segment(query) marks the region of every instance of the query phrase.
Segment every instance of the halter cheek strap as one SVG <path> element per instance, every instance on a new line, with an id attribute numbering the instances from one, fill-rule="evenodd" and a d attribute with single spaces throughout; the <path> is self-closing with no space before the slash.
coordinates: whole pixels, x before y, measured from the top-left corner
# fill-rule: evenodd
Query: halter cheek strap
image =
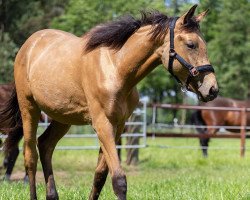
<path id="1" fill-rule="evenodd" d="M 212 65 L 208 64 L 195 67 L 189 63 L 176 52 L 174 48 L 174 30 L 176 22 L 178 19 L 178 17 L 174 17 L 170 22 L 169 28 L 170 30 L 170 42 L 169 59 L 168 70 L 172 76 L 176 79 L 176 81 L 182 85 L 183 85 L 179 78 L 173 73 L 173 63 L 175 59 L 177 60 L 185 67 L 189 70 L 189 75 L 185 84 L 185 87 L 188 88 L 192 78 L 199 75 L 199 73 L 209 72 L 213 72 L 214 74 L 214 67 L 213 69 Z"/>

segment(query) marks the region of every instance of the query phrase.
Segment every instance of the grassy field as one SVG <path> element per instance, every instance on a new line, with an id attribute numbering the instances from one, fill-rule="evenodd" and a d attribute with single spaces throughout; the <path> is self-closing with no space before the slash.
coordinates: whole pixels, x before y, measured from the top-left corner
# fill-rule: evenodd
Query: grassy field
<path id="1" fill-rule="evenodd" d="M 127 174 L 128 184 L 128 200 L 135 200 L 218 200 L 225 200 L 250 199 L 250 152 L 246 152 L 246 156 L 243 160 L 239 155 L 239 149 L 210 150 L 208 159 L 202 158 L 201 153 L 198 149 L 189 149 L 181 148 L 177 149 L 165 147 L 176 146 L 180 147 L 187 146 L 191 146 L 198 147 L 198 139 L 148 139 L 148 147 L 140 150 L 140 162 L 138 166 L 134 167 L 127 167 L 124 162 L 122 164 Z M 61 200 L 83 199 L 87 199 L 91 188 L 94 171 L 97 159 L 97 150 L 66 151 L 62 150 L 57 150 L 54 154 L 54 168 L 57 186 Z M 23 176 L 23 158 L 21 154 L 19 158 L 12 177 L 15 181 L 9 183 L 5 182 L 1 182 L 0 193 L 0 199 L 26 200 L 29 196 L 29 191 L 28 186 L 17 180 Z M 212 148 L 217 146 L 239 148 L 240 140 L 213 139 L 211 143 Z M 45 190 L 42 172 L 40 163 L 39 162 L 37 177 L 38 181 L 38 199 L 45 199 Z M 102 192 L 100 200 L 109 200 L 116 199 L 112 190 L 110 178 L 108 178 L 107 182 Z M 61 143 L 68 144 L 74 141 L 71 139 L 65 139 Z M 123 150 L 123 162 L 125 159 L 125 153 Z M 81 143 L 79 139 L 76 142 Z"/>

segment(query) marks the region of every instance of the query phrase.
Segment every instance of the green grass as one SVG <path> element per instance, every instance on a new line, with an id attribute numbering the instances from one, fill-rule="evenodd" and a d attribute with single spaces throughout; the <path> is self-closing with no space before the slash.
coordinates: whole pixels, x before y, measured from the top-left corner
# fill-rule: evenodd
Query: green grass
<path id="1" fill-rule="evenodd" d="M 246 156 L 243 160 L 239 155 L 239 149 L 209 150 L 209 159 L 202 158 L 200 150 L 196 149 L 185 149 L 159 148 L 169 146 L 193 146 L 198 147 L 198 139 L 148 139 L 149 147 L 140 150 L 140 162 L 138 166 L 133 167 L 129 167 L 122 163 L 127 175 L 128 185 L 128 200 L 194 200 L 245 200 L 250 199 L 250 152 L 246 152 Z M 98 151 L 94 150 L 66 151 L 59 150 L 55 152 L 53 157 L 56 181 L 59 194 L 61 200 L 83 199 L 87 199 L 91 188 Z M 11 183 L 1 182 L 0 193 L 0 199 L 25 200 L 29 198 L 29 188 L 20 181 L 15 181 Z M 240 146 L 240 140 L 220 139 L 213 139 L 211 143 L 211 147 L 232 147 L 236 148 Z M 38 199 L 45 199 L 45 188 L 40 163 L 38 166 L 37 183 Z M 100 198 L 102 200 L 109 200 L 116 199 L 112 190 L 110 177 L 107 181 Z M 23 177 L 19 175 L 23 170 L 23 159 L 20 155 L 12 178 L 16 176 Z M 73 143 L 73 139 L 65 139 L 60 143 L 66 145 Z M 123 151 L 123 162 L 125 159 L 125 151 Z M 80 143 L 80 139 L 76 142 Z"/>

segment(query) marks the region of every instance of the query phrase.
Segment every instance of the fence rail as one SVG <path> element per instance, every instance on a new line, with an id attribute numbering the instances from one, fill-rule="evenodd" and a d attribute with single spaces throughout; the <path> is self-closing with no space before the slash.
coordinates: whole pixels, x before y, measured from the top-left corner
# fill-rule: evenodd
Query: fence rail
<path id="1" fill-rule="evenodd" d="M 141 144 L 133 145 L 127 145 L 129 144 L 123 145 L 116 145 L 117 149 L 123 149 L 121 148 L 127 149 L 134 148 L 134 149 L 138 148 L 142 148 L 146 147 L 146 132 L 147 128 L 146 117 L 147 101 L 142 99 L 141 98 L 138 108 L 134 111 L 132 115 L 140 115 L 141 121 L 129 121 L 124 124 L 127 126 L 141 126 L 141 132 L 139 133 L 130 133 L 126 132 L 122 134 L 121 138 L 134 137 L 140 137 L 141 139 Z M 100 148 L 97 135 L 96 133 L 91 133 L 93 134 L 67 134 L 62 138 L 88 138 L 95 139 L 95 145 L 91 145 L 71 146 L 56 146 L 57 151 L 58 150 L 85 150 L 98 149 Z M 49 120 L 47 115 L 45 113 L 43 114 L 44 118 L 44 122 L 39 122 L 39 127 L 47 128 L 49 124 Z M 8 136 L 4 135 L 1 135 L 0 133 L 0 139 L 2 138 L 4 139 Z M 1 148 L 0 148 L 1 151 L 3 149 Z"/>

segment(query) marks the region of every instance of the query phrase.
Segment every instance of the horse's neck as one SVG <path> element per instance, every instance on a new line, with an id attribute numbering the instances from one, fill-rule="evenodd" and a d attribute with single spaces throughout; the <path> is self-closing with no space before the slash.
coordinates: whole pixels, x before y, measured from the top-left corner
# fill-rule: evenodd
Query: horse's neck
<path id="1" fill-rule="evenodd" d="M 116 62 L 118 67 L 119 73 L 124 81 L 123 86 L 130 90 L 132 88 L 149 73 L 158 65 L 160 64 L 160 56 L 156 50 L 159 48 L 160 44 L 152 40 L 150 40 L 150 36 L 152 36 L 148 33 L 152 30 L 150 26 L 140 28 L 135 34 L 133 34 L 120 50 L 116 54 Z"/>

